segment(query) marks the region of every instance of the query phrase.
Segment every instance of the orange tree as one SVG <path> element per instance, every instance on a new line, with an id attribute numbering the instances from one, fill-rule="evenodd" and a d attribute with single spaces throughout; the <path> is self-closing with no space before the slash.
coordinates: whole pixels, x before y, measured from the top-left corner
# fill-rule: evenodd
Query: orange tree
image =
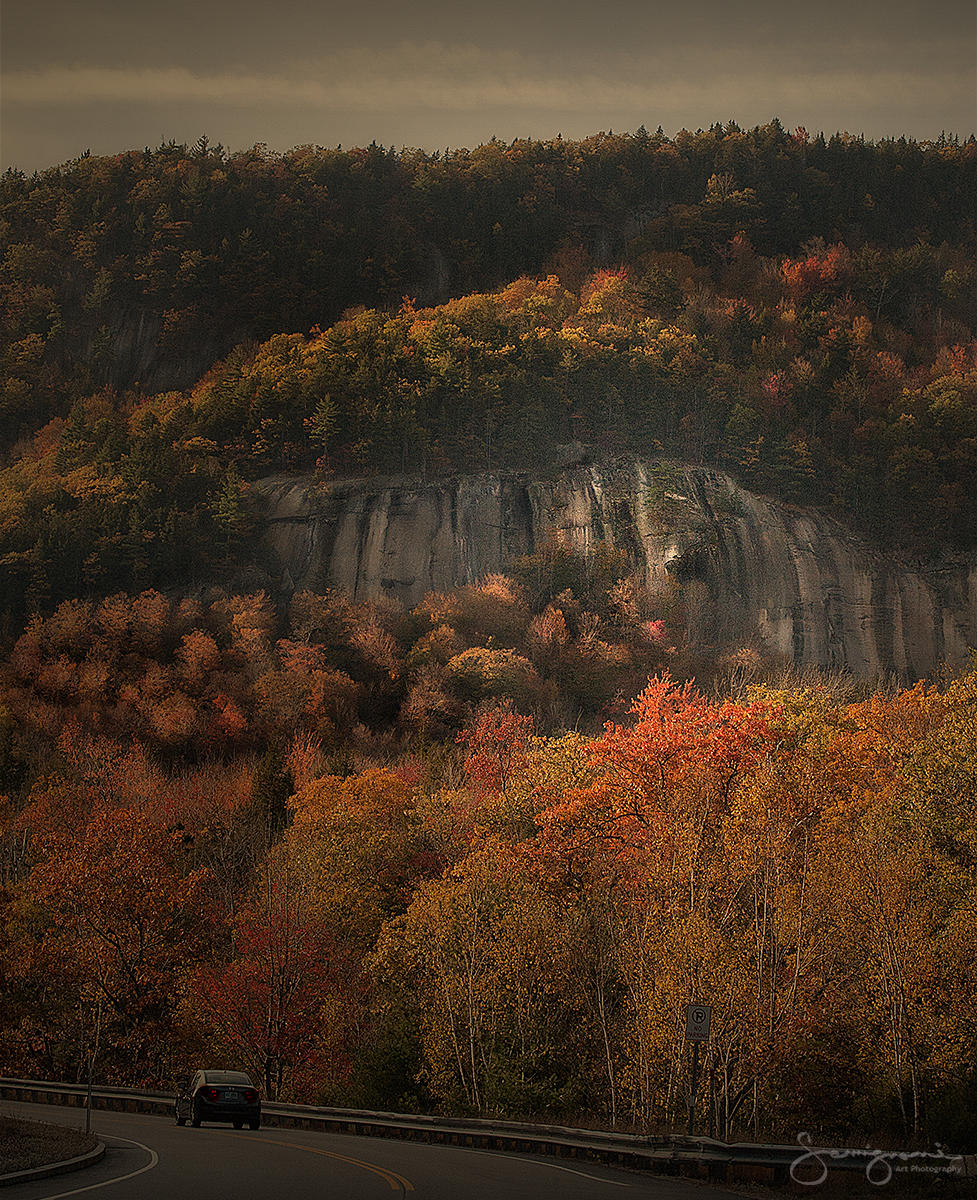
<path id="1" fill-rule="evenodd" d="M 42 962 L 47 956 L 58 962 L 66 992 L 47 998 L 57 1006 L 102 1001 L 106 1073 L 113 1081 L 136 1084 L 170 1077 L 180 1051 L 175 1016 L 183 979 L 205 950 L 207 935 L 207 873 L 199 869 L 185 876 L 181 871 L 181 838 L 147 823 L 138 809 L 95 812 L 79 831 L 55 833 L 43 843 L 42 855 L 23 887 L 23 912 L 36 945 L 35 956 Z"/>

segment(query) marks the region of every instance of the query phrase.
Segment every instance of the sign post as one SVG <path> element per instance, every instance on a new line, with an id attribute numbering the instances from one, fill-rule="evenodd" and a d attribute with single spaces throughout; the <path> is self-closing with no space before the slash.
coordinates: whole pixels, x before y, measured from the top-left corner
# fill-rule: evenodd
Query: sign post
<path id="1" fill-rule="evenodd" d="M 89 1050 L 87 1068 L 86 1115 L 85 1130 L 86 1136 L 91 1133 L 93 1090 L 93 1075 L 95 1060 L 99 1048 L 102 1004 L 101 994 L 98 999 L 94 1035 L 94 1042 L 89 1045 Z"/>
<path id="2" fill-rule="evenodd" d="M 708 1041 L 711 1023 L 712 1005 L 693 1003 L 686 1007 L 686 1023 L 685 1040 L 692 1043 L 693 1051 L 693 1061 L 688 1116 L 688 1136 L 693 1136 L 694 1118 L 699 1069 L 699 1049 L 700 1043 Z"/>

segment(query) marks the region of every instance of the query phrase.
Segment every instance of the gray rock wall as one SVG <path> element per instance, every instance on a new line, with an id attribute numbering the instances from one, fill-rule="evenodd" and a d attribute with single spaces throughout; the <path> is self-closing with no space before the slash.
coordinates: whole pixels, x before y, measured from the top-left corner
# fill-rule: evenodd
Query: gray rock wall
<path id="1" fill-rule="evenodd" d="M 357 600 L 389 596 L 411 606 L 427 593 L 478 580 L 555 535 L 587 552 L 603 541 L 625 549 L 650 588 L 681 592 L 689 640 L 702 647 L 731 648 L 759 639 L 767 650 L 799 665 L 847 669 L 860 677 L 892 672 L 907 680 L 929 675 L 944 662 L 962 666 L 977 632 L 977 561 L 938 571 L 901 564 L 822 512 L 800 509 L 748 492 L 723 473 L 709 468 L 635 461 L 624 465 L 578 465 L 546 478 L 514 473 L 475 476 L 433 483 L 357 481 L 318 485 L 309 477 L 273 478 L 258 484 L 268 502 L 267 541 L 281 569 L 285 589 L 339 587 Z"/>

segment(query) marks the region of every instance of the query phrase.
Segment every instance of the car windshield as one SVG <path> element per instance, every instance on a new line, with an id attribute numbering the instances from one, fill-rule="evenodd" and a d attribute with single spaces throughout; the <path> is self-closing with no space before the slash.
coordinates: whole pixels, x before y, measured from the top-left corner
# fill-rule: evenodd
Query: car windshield
<path id="1" fill-rule="evenodd" d="M 207 1071 L 204 1076 L 205 1082 L 213 1084 L 242 1084 L 248 1086 L 252 1086 L 250 1078 L 245 1073 L 230 1071 Z"/>

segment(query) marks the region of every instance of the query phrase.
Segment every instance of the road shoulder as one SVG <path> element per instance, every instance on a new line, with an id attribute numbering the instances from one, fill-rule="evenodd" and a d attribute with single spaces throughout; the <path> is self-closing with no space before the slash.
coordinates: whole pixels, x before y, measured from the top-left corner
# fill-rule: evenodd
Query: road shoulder
<path id="1" fill-rule="evenodd" d="M 105 1155 L 105 1145 L 92 1136 L 52 1124 L 5 1116 L 0 1116 L 0 1139 L 3 1143 L 3 1152 L 0 1156 L 0 1188 L 29 1182 L 84 1169 L 100 1161 Z"/>

